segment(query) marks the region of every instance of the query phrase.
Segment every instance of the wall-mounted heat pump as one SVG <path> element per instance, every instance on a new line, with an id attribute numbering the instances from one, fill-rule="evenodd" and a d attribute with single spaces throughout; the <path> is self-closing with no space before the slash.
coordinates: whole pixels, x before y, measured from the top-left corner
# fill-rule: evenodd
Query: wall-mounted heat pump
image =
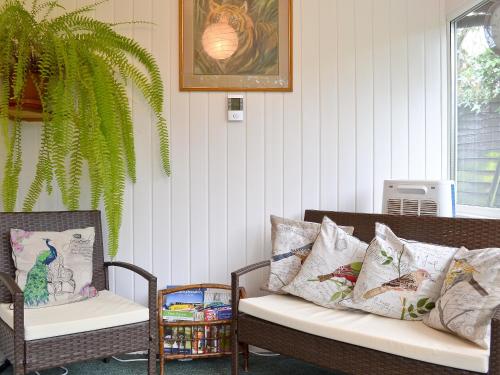
<path id="1" fill-rule="evenodd" d="M 455 182 L 450 180 L 436 181 L 396 180 L 386 180 L 384 183 L 383 206 L 383 213 L 393 215 L 426 216 L 436 216 L 455 217 Z"/>

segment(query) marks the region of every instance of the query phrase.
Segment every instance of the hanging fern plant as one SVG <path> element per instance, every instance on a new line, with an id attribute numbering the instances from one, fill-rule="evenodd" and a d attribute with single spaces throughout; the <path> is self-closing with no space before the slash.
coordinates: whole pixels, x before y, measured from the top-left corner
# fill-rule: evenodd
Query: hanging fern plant
<path id="1" fill-rule="evenodd" d="M 60 190 L 63 203 L 69 210 L 79 209 L 80 185 L 84 165 L 88 165 L 91 193 L 91 206 L 95 210 L 103 200 L 109 234 L 109 255 L 114 258 L 118 249 L 126 175 L 135 183 L 136 177 L 136 166 L 132 117 L 126 90 L 127 82 L 131 81 L 145 97 L 156 117 L 163 169 L 170 175 L 168 132 L 163 113 L 163 86 L 158 67 L 152 55 L 133 40 L 115 32 L 112 24 L 98 21 L 86 15 L 103 1 L 55 17 L 51 15 L 55 8 L 62 8 L 58 1 L 39 2 L 35 0 L 29 10 L 21 0 L 4 0 L 0 11 L 0 123 L 7 153 L 2 190 L 4 211 L 14 211 L 16 204 L 22 160 L 21 137 L 21 121 L 26 108 L 30 103 L 25 96 L 31 84 L 40 98 L 42 123 L 41 145 L 34 177 L 23 203 L 23 211 L 31 211 L 45 188 L 50 193 L 55 183 Z"/>

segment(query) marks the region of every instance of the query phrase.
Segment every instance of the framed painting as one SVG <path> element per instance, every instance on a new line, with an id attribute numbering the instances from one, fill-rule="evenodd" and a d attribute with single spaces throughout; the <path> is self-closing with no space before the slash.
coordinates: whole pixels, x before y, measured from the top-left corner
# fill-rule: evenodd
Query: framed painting
<path id="1" fill-rule="evenodd" d="M 180 16 L 179 29 L 180 49 L 180 91 L 292 91 L 293 84 L 292 49 L 292 0 L 179 0 Z"/>

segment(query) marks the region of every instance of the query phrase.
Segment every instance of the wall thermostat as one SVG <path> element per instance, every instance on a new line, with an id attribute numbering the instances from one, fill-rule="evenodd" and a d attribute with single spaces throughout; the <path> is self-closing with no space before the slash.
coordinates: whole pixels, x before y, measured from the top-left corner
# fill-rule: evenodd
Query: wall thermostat
<path id="1" fill-rule="evenodd" d="M 228 121 L 234 122 L 235 121 L 243 121 L 244 117 L 244 113 L 243 100 L 244 96 L 242 95 L 232 94 L 228 94 Z"/>

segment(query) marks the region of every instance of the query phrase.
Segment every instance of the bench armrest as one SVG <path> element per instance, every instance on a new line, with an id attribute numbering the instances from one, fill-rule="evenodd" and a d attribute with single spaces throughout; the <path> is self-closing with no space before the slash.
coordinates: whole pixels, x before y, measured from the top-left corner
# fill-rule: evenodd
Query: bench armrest
<path id="1" fill-rule="evenodd" d="M 497 307 L 492 319 L 491 332 L 491 340 L 490 359 L 490 363 L 489 374 L 495 374 L 500 373 L 500 307 Z"/>
<path id="2" fill-rule="evenodd" d="M 233 319 L 235 324 L 237 319 L 239 301 L 240 297 L 240 293 L 241 287 L 240 289 L 239 281 L 240 277 L 248 273 L 258 269 L 270 266 L 271 263 L 269 259 L 261 262 L 249 265 L 231 273 L 232 289 L 232 303 Z"/>
<path id="3" fill-rule="evenodd" d="M 148 281 L 149 286 L 148 289 L 148 296 L 149 320 L 150 340 L 156 343 L 158 334 L 157 323 L 157 279 L 154 275 L 147 271 L 142 268 L 132 264 L 124 262 L 104 262 L 104 266 L 107 270 L 110 267 L 118 267 L 126 269 L 131 271 L 141 276 Z"/>

